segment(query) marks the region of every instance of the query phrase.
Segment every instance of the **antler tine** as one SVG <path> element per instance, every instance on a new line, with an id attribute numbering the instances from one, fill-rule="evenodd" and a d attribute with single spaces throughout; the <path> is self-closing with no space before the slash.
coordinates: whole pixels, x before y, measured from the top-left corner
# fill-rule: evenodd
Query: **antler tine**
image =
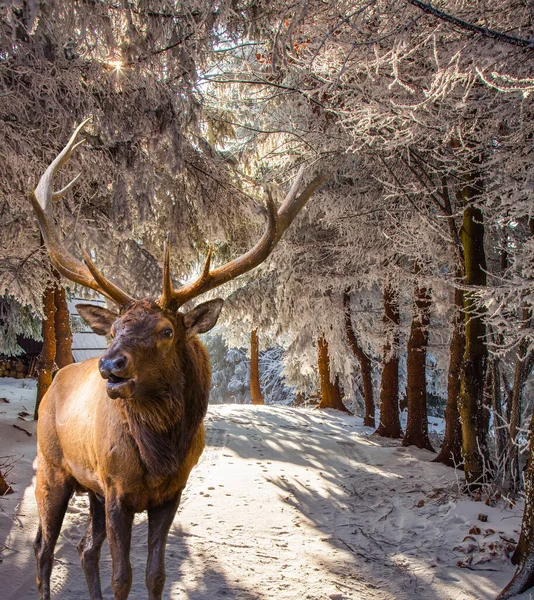
<path id="1" fill-rule="evenodd" d="M 210 267 L 213 249 L 212 245 L 208 248 L 208 252 L 207 255 L 203 269 L 200 280 L 203 281 L 207 279 L 209 277 L 210 273 Z"/>
<path id="2" fill-rule="evenodd" d="M 85 139 L 80 140 L 78 139 L 81 132 L 92 118 L 87 118 L 76 128 L 69 141 L 62 151 L 51 163 L 42 176 L 34 192 L 37 199 L 44 212 L 48 210 L 50 200 L 54 197 L 52 187 L 53 178 L 59 169 L 66 164 L 76 149 L 85 142 Z M 61 194 L 67 188 L 69 189 L 74 184 L 74 180 L 59 192 Z"/>
<path id="3" fill-rule="evenodd" d="M 51 200 L 59 199 L 72 189 L 80 176 L 79 174 L 61 190 L 54 192 L 52 186 L 55 174 L 70 158 L 75 150 L 84 143 L 85 139 L 79 139 L 79 135 L 90 119 L 86 119 L 77 127 L 66 146 L 52 162 L 41 177 L 37 186 L 30 197 L 39 225 L 43 239 L 49 254 L 50 260 L 61 274 L 72 281 L 101 293 L 119 305 L 124 306 L 135 300 L 104 277 L 96 268 L 87 254 L 85 256 L 87 266 L 70 254 L 64 246 L 56 230 L 51 213 Z"/>
<path id="4" fill-rule="evenodd" d="M 72 181 L 63 188 L 60 190 L 56 192 L 52 191 L 52 200 L 56 200 L 60 199 L 73 188 L 76 183 L 81 176 L 81 173 L 80 173 L 74 177 Z"/>
<path id="5" fill-rule="evenodd" d="M 162 294 L 157 303 L 164 309 L 174 305 L 179 307 L 188 300 L 180 301 L 182 287 L 174 291 L 170 269 L 170 245 L 167 238 L 165 245 L 164 254 L 163 279 L 163 285 Z M 210 247 L 199 279 L 193 284 L 188 284 L 197 287 L 204 285 L 210 276 L 210 266 L 213 247 Z"/>
<path id="6" fill-rule="evenodd" d="M 124 292 L 117 286 L 113 283 L 104 278 L 104 277 L 98 270 L 94 264 L 89 254 L 82 248 L 82 254 L 84 261 L 95 281 L 98 285 L 102 293 L 119 304 L 119 306 L 126 306 L 135 300 Z"/>

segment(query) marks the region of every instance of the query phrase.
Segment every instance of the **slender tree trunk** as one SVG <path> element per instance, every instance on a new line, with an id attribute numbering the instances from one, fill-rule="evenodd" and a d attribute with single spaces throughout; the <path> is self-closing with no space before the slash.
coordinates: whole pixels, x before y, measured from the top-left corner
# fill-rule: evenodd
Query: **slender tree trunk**
<path id="1" fill-rule="evenodd" d="M 503 412 L 501 392 L 501 374 L 499 366 L 499 359 L 496 357 L 492 357 L 489 362 L 489 370 L 491 374 L 491 401 L 494 417 L 495 447 L 496 461 L 499 466 L 498 472 L 505 475 L 508 473 L 508 464 L 505 464 L 507 452 L 507 438 L 505 426 L 505 421 Z M 501 485 L 506 484 L 502 480 Z"/>
<path id="2" fill-rule="evenodd" d="M 529 457 L 524 478 L 525 488 L 525 507 L 520 537 L 514 554 L 512 558 L 512 563 L 519 566 L 512 580 L 504 590 L 499 598 L 507 598 L 534 586 L 534 451 L 534 410 L 531 416 L 529 434 Z M 530 351 L 527 357 L 527 349 L 522 347 L 520 342 L 514 376 L 514 385 L 508 396 L 508 411 L 510 440 L 513 444 L 517 429 L 512 439 L 512 417 L 514 410 L 519 414 L 519 410 L 517 406 L 520 402 L 521 393 L 515 390 L 521 390 L 528 375 L 533 366 L 533 355 Z M 531 307 L 525 304 L 523 308 L 523 327 L 531 327 L 533 317 Z M 529 219 L 528 223 L 532 237 L 534 235 L 534 219 Z M 513 419 L 519 424 L 519 415 Z M 519 396 L 514 403 L 514 395 Z M 516 452 L 518 447 L 514 445 L 514 449 Z"/>
<path id="3" fill-rule="evenodd" d="M 403 440 L 403 446 L 414 445 L 419 448 L 423 448 L 434 452 L 428 436 L 427 396 L 426 387 L 426 361 L 429 333 L 431 299 L 428 290 L 423 287 L 416 286 L 414 294 L 414 313 L 407 348 L 407 394 L 408 416 L 406 430 Z"/>
<path id="4" fill-rule="evenodd" d="M 521 410 L 522 389 L 526 378 L 524 374 L 525 367 L 524 363 L 526 351 L 526 345 L 522 339 L 519 345 L 514 374 L 514 381 L 510 396 L 510 411 L 509 430 L 507 448 L 507 470 L 505 478 L 505 488 L 510 494 L 515 495 L 520 487 L 519 460 L 519 453 L 517 443 L 517 436 L 520 424 Z"/>
<path id="5" fill-rule="evenodd" d="M 492 396 L 492 383 L 491 360 L 488 352 L 488 357 L 486 365 L 486 369 L 484 386 L 482 408 L 481 414 L 480 437 L 486 440 L 489 438 L 490 422 L 491 418 Z"/>
<path id="6" fill-rule="evenodd" d="M 54 360 L 56 352 L 56 346 L 54 322 L 55 308 L 54 300 L 55 292 L 55 287 L 49 287 L 45 290 L 43 298 L 44 310 L 43 309 L 44 316 L 42 325 L 43 347 L 39 359 L 39 370 L 37 388 L 37 397 L 34 415 L 34 419 L 38 418 L 39 405 L 46 392 L 51 385 L 55 368 Z"/>
<path id="7" fill-rule="evenodd" d="M 531 358 L 528 353 L 529 341 L 524 336 L 520 341 L 518 347 L 514 373 L 514 378 L 513 385 L 510 396 L 510 412 L 507 457 L 507 462 L 508 468 L 506 474 L 505 487 L 511 495 L 516 495 L 520 488 L 521 484 L 521 479 L 519 469 L 519 451 L 517 441 L 520 425 L 522 409 L 522 400 L 523 390 L 531 368 Z M 529 306 L 525 305 L 523 308 L 523 323 L 522 328 L 530 327 L 532 323 L 532 312 Z"/>
<path id="8" fill-rule="evenodd" d="M 58 280 L 54 293 L 55 314 L 54 319 L 56 346 L 56 363 L 59 369 L 73 363 L 72 346 L 72 334 L 70 326 L 70 317 L 65 290 Z"/>
<path id="9" fill-rule="evenodd" d="M 462 424 L 462 445 L 466 482 L 471 489 L 485 482 L 485 468 L 488 464 L 487 441 L 483 433 L 483 403 L 485 376 L 487 363 L 487 348 L 485 343 L 486 329 L 484 318 L 480 308 L 475 308 L 476 299 L 470 291 L 465 291 L 464 296 L 465 336 L 466 341 L 461 373 L 461 391 L 458 405 Z M 483 216 L 480 209 L 470 204 L 464 210 L 462 237 L 464 257 L 465 283 L 469 286 L 484 286 L 486 282 L 486 265 L 484 249 L 484 233 Z M 463 195 L 469 199 L 469 188 L 465 189 Z"/>
<path id="10" fill-rule="evenodd" d="M 344 294 L 345 330 L 352 352 L 359 362 L 361 371 L 365 411 L 363 425 L 375 428 L 375 410 L 373 389 L 372 376 L 372 367 L 370 358 L 363 350 L 359 344 L 353 328 L 350 310 L 350 295 L 347 290 Z"/>
<path id="11" fill-rule="evenodd" d="M 337 377 L 334 383 L 331 382 L 330 363 L 328 349 L 328 344 L 323 334 L 318 341 L 318 365 L 321 387 L 321 400 L 318 408 L 330 408 L 350 413 L 343 403 L 339 383 Z"/>
<path id="12" fill-rule="evenodd" d="M 264 405 L 264 399 L 261 390 L 259 376 L 259 345 L 257 329 L 251 331 L 251 341 L 250 352 L 251 356 L 250 363 L 250 389 L 252 404 L 257 405 Z"/>
<path id="13" fill-rule="evenodd" d="M 491 390 L 491 404 L 494 417 L 494 423 L 496 467 L 496 483 L 504 488 L 507 486 L 507 480 L 509 472 L 508 449 L 508 437 L 509 431 L 508 426 L 510 422 L 511 396 L 508 398 L 507 407 L 507 416 L 504 415 L 502 400 L 502 391 L 507 391 L 507 386 L 506 379 L 500 368 L 500 359 L 495 355 L 491 355 L 488 361 L 488 369 L 490 374 Z M 505 228 L 502 229 L 502 240 L 500 246 L 500 270 L 503 275 L 509 266 L 507 249 L 508 243 L 508 236 Z M 490 327 L 489 330 L 491 339 L 494 344 L 499 347 L 503 347 L 504 343 L 504 338 L 502 334 L 495 334 Z"/>
<path id="14" fill-rule="evenodd" d="M 519 565 L 512 579 L 498 597 L 497 600 L 504 600 L 521 593 L 534 586 L 534 412 L 530 424 L 529 447 L 529 456 L 527 468 L 525 475 L 525 506 L 520 537 L 512 562 Z"/>
<path id="15" fill-rule="evenodd" d="M 385 341 L 383 353 L 383 365 L 380 395 L 380 422 L 376 432 L 383 437 L 397 438 L 402 437 L 399 414 L 399 383 L 398 374 L 399 364 L 398 353 L 400 317 L 397 294 L 390 284 L 386 282 L 383 293 L 384 307 L 384 321 L 386 326 Z"/>
<path id="16" fill-rule="evenodd" d="M 440 462 L 453 468 L 462 462 L 462 434 L 460 417 L 458 409 L 458 402 L 460 394 L 460 380 L 459 375 L 465 349 L 465 328 L 463 314 L 463 291 L 455 288 L 455 313 L 453 319 L 453 328 L 450 346 L 449 357 L 450 357 L 448 374 L 447 403 L 445 411 L 445 430 L 443 443 L 435 462 Z"/>

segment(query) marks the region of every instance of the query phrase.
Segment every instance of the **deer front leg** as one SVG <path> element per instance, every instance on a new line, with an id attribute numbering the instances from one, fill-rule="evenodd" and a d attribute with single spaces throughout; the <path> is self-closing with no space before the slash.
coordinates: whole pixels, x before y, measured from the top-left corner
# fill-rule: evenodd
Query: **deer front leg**
<path id="1" fill-rule="evenodd" d="M 106 520 L 106 527 L 108 535 L 110 552 L 112 560 L 112 586 L 114 594 L 114 600 L 126 600 L 128 596 L 132 583 L 132 572 L 129 555 L 130 551 L 133 517 L 134 519 L 134 511 L 129 508 L 115 495 L 110 494 L 106 496 L 105 504 Z"/>
<path id="2" fill-rule="evenodd" d="M 101 584 L 100 579 L 99 566 L 100 552 L 102 544 L 106 537 L 106 522 L 104 502 L 102 498 L 97 497 L 95 493 L 90 491 L 89 493 L 90 507 L 90 518 L 86 534 L 77 546 L 81 561 L 88 585 L 91 600 L 102 600 Z"/>
<path id="3" fill-rule="evenodd" d="M 37 584 L 39 593 L 42 600 L 50 600 L 50 580 L 54 555 L 54 550 L 60 531 L 69 500 L 73 492 L 72 480 L 58 470 L 48 467 L 42 458 L 37 473 L 36 494 L 40 523 L 34 545 L 37 567 Z"/>
<path id="4" fill-rule="evenodd" d="M 148 553 L 146 575 L 146 584 L 149 595 L 149 600 L 161 600 L 166 577 L 165 572 L 165 550 L 168 533 L 172 523 L 181 498 L 181 491 L 174 499 L 162 505 L 148 509 Z"/>

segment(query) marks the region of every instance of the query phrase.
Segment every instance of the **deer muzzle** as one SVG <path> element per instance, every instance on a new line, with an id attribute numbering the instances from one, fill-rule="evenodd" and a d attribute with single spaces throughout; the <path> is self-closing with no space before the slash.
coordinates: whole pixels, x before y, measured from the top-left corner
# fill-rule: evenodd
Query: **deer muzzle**
<path id="1" fill-rule="evenodd" d="M 133 395 L 136 385 L 137 377 L 132 374 L 131 369 L 132 361 L 130 356 L 124 352 L 120 352 L 109 356 L 107 352 L 99 359 L 99 370 L 101 375 L 106 381 L 106 390 L 109 397 L 113 399 L 120 398 L 125 399 L 129 398 Z"/>

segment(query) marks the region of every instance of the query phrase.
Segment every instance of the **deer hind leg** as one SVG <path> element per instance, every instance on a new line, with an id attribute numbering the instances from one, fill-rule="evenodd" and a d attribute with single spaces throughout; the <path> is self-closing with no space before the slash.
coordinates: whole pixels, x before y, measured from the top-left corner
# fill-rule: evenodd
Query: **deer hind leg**
<path id="1" fill-rule="evenodd" d="M 104 499 L 98 497 L 95 493 L 90 491 L 89 493 L 90 509 L 90 517 L 86 533 L 80 542 L 77 547 L 81 560 L 82 567 L 84 571 L 88 587 L 91 600 L 102 600 L 102 596 L 99 565 L 101 547 L 106 537 L 106 523 Z"/>
<path id="2" fill-rule="evenodd" d="M 161 600 L 166 577 L 165 572 L 165 550 L 168 533 L 171 526 L 180 501 L 181 492 L 173 500 L 157 507 L 148 509 L 148 553 L 146 575 L 146 584 L 149 595 L 149 600 Z"/>
<path id="3" fill-rule="evenodd" d="M 58 471 L 47 470 L 45 466 L 40 465 L 37 475 L 36 496 L 39 514 L 40 523 L 34 544 L 34 548 L 37 564 L 37 584 L 39 593 L 42 600 L 50 600 L 50 580 L 54 555 L 54 550 L 60 531 L 69 500 L 73 492 L 73 482 L 64 474 Z"/>

